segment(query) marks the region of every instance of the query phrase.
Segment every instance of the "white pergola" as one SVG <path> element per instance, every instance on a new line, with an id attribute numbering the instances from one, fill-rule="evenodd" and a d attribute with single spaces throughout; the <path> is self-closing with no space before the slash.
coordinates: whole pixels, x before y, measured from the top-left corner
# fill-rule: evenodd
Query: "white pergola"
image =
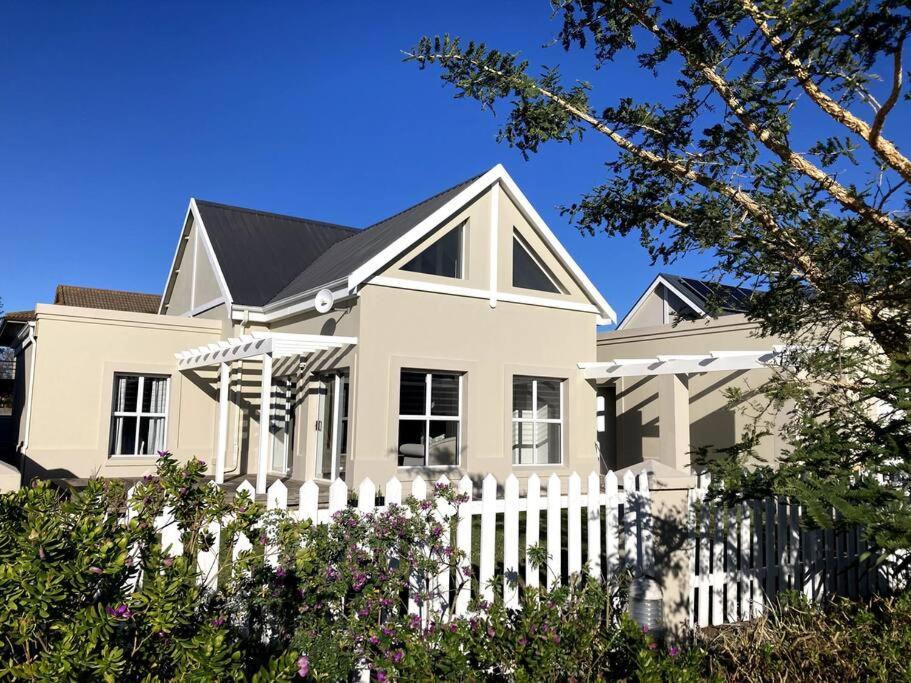
<path id="1" fill-rule="evenodd" d="M 215 483 L 223 484 L 227 444 L 230 365 L 234 360 L 257 359 L 262 361 L 262 376 L 260 396 L 260 434 L 256 488 L 256 493 L 265 494 L 270 444 L 269 419 L 271 412 L 272 372 L 274 359 L 306 356 L 357 344 L 357 337 L 269 332 L 255 332 L 251 334 L 189 349 L 175 354 L 179 371 L 188 371 L 215 365 L 219 365 L 219 415 L 215 475 Z"/>
<path id="2" fill-rule="evenodd" d="M 766 367 L 778 364 L 784 351 L 783 347 L 776 346 L 769 350 L 727 351 L 712 351 L 707 354 L 683 355 L 661 355 L 651 358 L 623 358 L 594 362 L 579 362 L 578 366 L 586 379 L 602 380 L 622 377 L 679 374 L 692 374 L 717 371 L 732 371 Z"/>
<path id="3" fill-rule="evenodd" d="M 695 374 L 780 367 L 786 350 L 784 345 L 765 350 L 713 351 L 706 354 L 670 354 L 647 358 L 618 358 L 605 361 L 577 363 L 585 379 L 599 381 L 606 381 L 629 377 L 658 376 L 659 460 L 665 464 L 683 471 L 688 460 L 690 420 L 689 403 L 689 376 Z"/>

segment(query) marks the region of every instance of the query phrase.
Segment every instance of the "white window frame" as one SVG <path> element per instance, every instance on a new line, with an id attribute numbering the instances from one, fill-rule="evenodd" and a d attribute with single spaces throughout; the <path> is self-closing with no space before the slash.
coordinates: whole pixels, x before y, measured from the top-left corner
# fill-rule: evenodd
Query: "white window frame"
<path id="1" fill-rule="evenodd" d="M 398 461 L 399 422 L 404 421 L 424 421 L 424 465 L 397 465 L 398 469 L 447 469 L 461 466 L 462 434 L 463 392 L 464 373 L 442 370 L 432 370 L 428 371 L 408 368 L 401 368 L 399 372 L 399 389 L 401 393 L 401 376 L 403 372 L 424 373 L 425 377 L 425 406 L 423 415 L 412 414 L 404 415 L 400 413 L 397 420 L 396 445 L 396 458 Z M 456 422 L 456 460 L 453 464 L 439 465 L 433 465 L 427 464 L 430 445 L 430 421 L 441 421 Z M 455 375 L 458 379 L 458 387 L 457 416 L 443 416 L 431 414 L 432 390 L 432 378 L 433 374 L 446 375 Z"/>
<path id="2" fill-rule="evenodd" d="M 141 458 L 152 457 L 156 454 L 144 454 L 138 453 L 140 431 L 139 427 L 141 418 L 150 418 L 163 419 L 163 450 L 167 450 L 168 436 L 168 418 L 170 394 L 170 376 L 151 373 L 115 372 L 113 378 L 113 384 L 111 418 L 111 431 L 108 449 L 110 457 Z M 164 412 L 141 412 L 146 379 L 163 379 L 165 384 Z M 119 395 L 119 378 L 134 377 L 138 379 L 136 411 L 116 411 Z M 133 449 L 131 453 L 117 453 L 116 450 L 122 450 L 122 438 L 122 434 L 117 435 L 117 418 L 136 417 L 136 426 Z"/>
<path id="3" fill-rule="evenodd" d="M 467 219 L 456 226 L 444 232 L 437 241 L 441 239 L 450 232 L 459 231 L 459 237 L 458 274 L 455 276 L 442 275 L 435 273 L 425 273 L 421 271 L 406 270 L 404 266 L 422 254 L 427 249 L 434 245 L 436 242 L 431 243 L 426 245 L 419 251 L 406 260 L 399 268 L 403 272 L 419 275 L 426 275 L 447 280 L 464 280 L 466 271 L 466 258 L 467 254 L 466 245 L 469 220 Z"/>
<path id="4" fill-rule="evenodd" d="M 522 463 L 516 462 L 515 450 L 513 451 L 512 466 L 517 467 L 549 467 L 562 466 L 564 462 L 564 438 L 565 432 L 564 419 L 566 378 L 544 377 L 521 374 L 517 374 L 512 377 L 511 416 L 511 425 L 515 434 L 515 424 L 531 423 L 533 438 L 532 437 L 533 463 Z M 553 463 L 549 462 L 543 463 L 538 463 L 537 426 L 539 424 L 560 424 L 560 461 Z M 537 392 L 539 381 L 559 382 L 560 414 L 559 418 L 537 418 L 538 409 Z M 515 417 L 515 378 L 524 378 L 532 381 L 532 405 L 531 410 L 532 418 Z M 516 443 L 513 435 L 513 441 L 510 448 L 515 449 Z"/>
<path id="5" fill-rule="evenodd" d="M 513 249 L 517 243 L 551 283 L 557 291 L 553 292 L 526 287 L 515 284 L 515 272 L 512 273 L 512 286 L 516 289 L 539 292 L 552 295 L 556 294 L 561 295 L 567 295 L 566 289 L 556 280 L 556 276 L 551 271 L 535 253 L 531 246 L 518 230 L 514 226 L 513 233 Z"/>

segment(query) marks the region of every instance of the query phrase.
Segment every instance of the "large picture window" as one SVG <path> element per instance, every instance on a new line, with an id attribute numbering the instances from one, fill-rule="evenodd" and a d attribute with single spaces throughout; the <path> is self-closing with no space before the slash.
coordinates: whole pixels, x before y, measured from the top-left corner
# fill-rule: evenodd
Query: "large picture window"
<path id="1" fill-rule="evenodd" d="M 464 224 L 451 230 L 435 242 L 426 248 L 402 267 L 404 271 L 414 272 L 453 278 L 463 278 L 463 240 Z"/>
<path id="2" fill-rule="evenodd" d="M 563 381 L 558 379 L 515 376 L 513 380 L 513 408 L 512 412 L 513 442 L 513 463 L 520 465 L 537 465 L 558 464 L 562 463 L 563 389 Z"/>
<path id="3" fill-rule="evenodd" d="M 113 455 L 151 455 L 166 449 L 166 430 L 169 381 L 168 377 L 117 373 L 114 378 L 114 385 L 111 435 L 109 453 Z"/>
<path id="4" fill-rule="evenodd" d="M 398 463 L 399 467 L 418 466 L 458 466 L 461 438 L 460 427 L 462 375 L 458 374 L 403 369 L 400 374 L 400 389 L 398 431 Z"/>

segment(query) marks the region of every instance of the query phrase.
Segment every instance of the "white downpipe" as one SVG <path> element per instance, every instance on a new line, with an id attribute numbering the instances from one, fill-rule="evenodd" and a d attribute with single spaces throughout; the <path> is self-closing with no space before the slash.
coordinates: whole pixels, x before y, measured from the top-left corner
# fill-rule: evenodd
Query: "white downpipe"
<path id="1" fill-rule="evenodd" d="M 35 370 L 37 358 L 37 337 L 35 333 L 36 327 L 36 322 L 28 322 L 28 336 L 26 341 L 22 348 L 22 352 L 30 344 L 34 346 L 32 361 L 29 370 L 29 380 L 26 407 L 25 432 L 23 438 L 23 443 L 22 450 L 23 454 L 27 453 L 30 439 L 30 431 L 35 375 Z"/>
<path id="2" fill-rule="evenodd" d="M 218 427 L 215 472 L 215 483 L 224 484 L 227 444 L 230 377 L 230 363 L 220 363 L 219 393 L 219 404 Z"/>
<path id="3" fill-rule="evenodd" d="M 262 374 L 260 404 L 260 431 L 259 458 L 256 481 L 256 494 L 265 494 L 267 489 L 267 475 L 269 454 L 271 405 L 272 353 L 267 353 L 262 356 Z"/>

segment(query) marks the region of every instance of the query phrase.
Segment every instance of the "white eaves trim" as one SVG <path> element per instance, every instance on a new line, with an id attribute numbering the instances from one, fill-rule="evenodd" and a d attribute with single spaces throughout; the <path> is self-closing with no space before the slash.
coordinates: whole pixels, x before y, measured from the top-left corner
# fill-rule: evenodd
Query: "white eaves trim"
<path id="1" fill-rule="evenodd" d="M 349 275 L 347 285 L 350 292 L 354 291 L 402 253 L 415 244 L 469 202 L 496 183 L 500 183 L 506 193 L 541 237 L 553 251 L 561 263 L 571 274 L 592 302 L 602 318 L 611 321 L 616 321 L 616 314 L 607 302 L 553 234 L 501 164 L 497 164 L 400 238 L 375 255 Z M 485 299 L 490 297 L 490 291 L 486 291 Z"/>
<path id="2" fill-rule="evenodd" d="M 777 346 L 770 350 L 746 351 L 715 351 L 700 355 L 662 355 L 652 358 L 624 359 L 614 359 L 606 361 L 577 363 L 585 379 L 612 379 L 622 377 L 636 377 L 675 374 L 695 374 L 708 372 L 744 370 L 777 366 L 780 362 L 786 348 Z"/>
<path id="3" fill-rule="evenodd" d="M 707 313 L 677 288 L 673 286 L 670 282 L 660 275 L 658 275 L 637 300 L 633 307 L 626 315 L 617 327 L 617 331 L 625 329 L 626 325 L 634 316 L 644 304 L 647 298 L 659 285 L 663 285 L 672 292 L 701 317 L 707 317 Z"/>
<path id="4" fill-rule="evenodd" d="M 176 277 L 175 269 L 177 264 L 177 259 L 184 241 L 188 218 L 192 213 L 193 219 L 193 225 L 196 231 L 196 244 L 200 244 L 200 238 L 216 277 L 223 301 L 230 310 L 233 299 L 230 292 L 198 209 L 195 198 L 191 198 L 180 235 L 159 307 L 159 314 L 163 313 L 168 294 Z M 192 276 L 195 288 L 196 253 L 194 253 L 193 271 Z M 197 308 L 203 308 L 192 301 L 190 306 L 194 309 L 189 314 L 194 315 Z"/>
<path id="5" fill-rule="evenodd" d="M 491 299 L 491 290 L 464 287 L 420 280 L 414 280 L 384 276 L 377 276 L 369 279 L 369 284 L 373 285 L 459 296 L 481 299 Z M 562 300 L 503 292 L 497 292 L 493 295 L 496 301 L 531 305 L 592 313 L 599 313 L 598 309 L 594 305 Z"/>

